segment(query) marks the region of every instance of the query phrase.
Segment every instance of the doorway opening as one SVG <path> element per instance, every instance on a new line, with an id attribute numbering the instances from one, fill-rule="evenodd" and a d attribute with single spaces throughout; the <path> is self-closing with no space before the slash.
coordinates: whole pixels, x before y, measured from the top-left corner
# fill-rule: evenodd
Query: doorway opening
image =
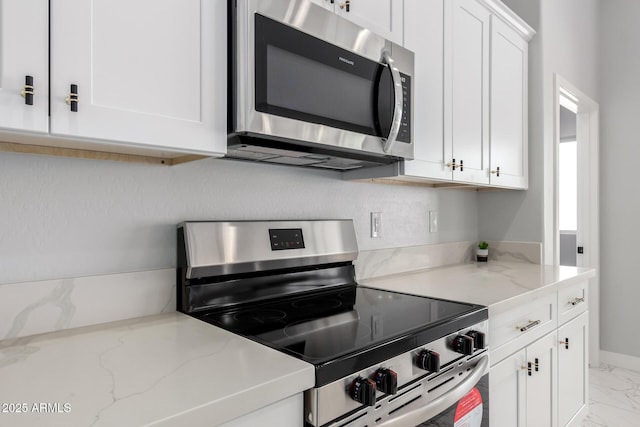
<path id="1" fill-rule="evenodd" d="M 599 105 L 561 76 L 556 75 L 555 94 L 555 172 L 554 233 L 553 252 L 555 265 L 595 268 L 597 272 L 595 277 L 589 280 L 589 357 L 591 366 L 599 365 L 600 357 L 599 324 L 599 162 Z"/>
<path id="2" fill-rule="evenodd" d="M 560 120 L 558 156 L 558 195 L 559 239 L 559 264 L 566 266 L 577 266 L 577 250 L 578 192 L 578 153 L 576 129 L 577 121 L 577 104 L 561 92 L 560 97 Z"/>

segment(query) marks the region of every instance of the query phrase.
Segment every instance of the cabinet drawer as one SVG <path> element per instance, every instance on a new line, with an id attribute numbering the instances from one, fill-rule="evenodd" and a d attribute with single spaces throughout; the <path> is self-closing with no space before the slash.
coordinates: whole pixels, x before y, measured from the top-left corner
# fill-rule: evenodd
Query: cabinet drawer
<path id="1" fill-rule="evenodd" d="M 557 292 L 534 298 L 528 303 L 489 318 L 489 338 L 492 364 L 495 364 L 510 354 L 524 347 L 557 327 L 556 317 L 557 313 Z"/>
<path id="2" fill-rule="evenodd" d="M 587 281 L 569 286 L 558 291 L 558 325 L 562 324 L 574 318 L 588 309 L 588 293 L 587 289 L 588 283 Z"/>

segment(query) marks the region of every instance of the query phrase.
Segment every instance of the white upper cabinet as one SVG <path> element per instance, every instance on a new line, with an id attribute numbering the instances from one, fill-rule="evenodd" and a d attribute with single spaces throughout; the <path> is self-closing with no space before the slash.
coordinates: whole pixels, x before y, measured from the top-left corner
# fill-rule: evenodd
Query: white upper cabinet
<path id="1" fill-rule="evenodd" d="M 403 0 L 312 0 L 312 2 L 322 6 L 367 29 L 374 33 L 379 35 L 398 44 L 402 45 L 403 41 Z"/>
<path id="2" fill-rule="evenodd" d="M 452 179 L 452 170 L 445 164 L 452 159 L 450 146 L 445 150 L 443 122 L 444 118 L 443 101 L 444 70 L 443 66 L 444 54 L 444 2 L 440 0 L 405 0 L 405 18 L 404 22 L 405 34 L 405 47 L 413 51 L 415 55 L 414 71 L 416 76 L 413 80 L 415 97 L 414 104 L 413 130 L 414 134 L 414 160 L 404 162 L 404 174 L 408 176 L 421 177 L 427 176 L 435 179 L 448 180 Z"/>
<path id="3" fill-rule="evenodd" d="M 48 132 L 48 101 L 49 97 L 48 76 L 48 0 L 10 0 L 0 2 L 0 129 L 12 131 L 23 131 L 44 133 Z"/>
<path id="4" fill-rule="evenodd" d="M 444 90 L 444 136 L 445 152 L 450 153 L 450 167 L 454 180 L 477 184 L 489 184 L 488 176 L 489 132 L 488 124 L 489 110 L 489 72 L 490 14 L 488 10 L 474 0 L 453 0 L 445 2 L 445 55 L 444 66 L 445 71 Z"/>
<path id="5" fill-rule="evenodd" d="M 344 175 L 346 179 L 372 178 L 421 182 L 446 186 L 466 185 L 526 189 L 528 182 L 527 158 L 528 84 L 527 68 L 528 42 L 536 32 L 500 2 L 489 0 L 404 0 L 404 45 L 415 53 L 413 135 L 414 159 L 399 162 L 396 166 L 349 172 Z"/>
<path id="6" fill-rule="evenodd" d="M 414 160 L 403 162 L 402 174 L 415 179 L 423 178 L 479 184 L 488 184 L 489 136 L 488 130 L 489 92 L 489 70 L 490 12 L 474 0 L 405 0 L 405 46 L 415 52 L 414 148 Z"/>
<path id="7" fill-rule="evenodd" d="M 216 1 L 187 0 L 178 2 L 167 0 L 51 0 L 51 131 L 52 135 L 123 143 L 128 145 L 215 155 L 224 153 L 226 148 L 226 61 L 226 2 Z"/>
<path id="8" fill-rule="evenodd" d="M 491 126 L 490 181 L 492 185 L 519 188 L 527 188 L 528 184 L 527 120 L 528 44 L 519 34 L 500 20 L 492 16 L 491 83 Z"/>

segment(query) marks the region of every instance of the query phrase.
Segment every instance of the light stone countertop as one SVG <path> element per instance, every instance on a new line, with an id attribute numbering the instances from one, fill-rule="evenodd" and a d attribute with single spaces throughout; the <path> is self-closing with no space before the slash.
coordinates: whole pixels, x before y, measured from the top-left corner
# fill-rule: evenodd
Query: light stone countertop
<path id="1" fill-rule="evenodd" d="M 78 426 L 184 426 L 211 426 L 223 423 L 313 387 L 315 370 L 311 365 L 259 344 L 182 314 L 176 312 L 0 341 L 0 425 L 23 426 L 69 425 Z M 358 281 L 362 285 L 434 297 L 475 303 L 488 306 L 490 316 L 526 303 L 532 298 L 595 276 L 595 270 L 570 267 L 557 267 L 519 262 L 491 261 L 487 263 L 470 263 L 397 274 Z M 5 404 L 26 404 L 27 413 L 2 413 Z M 57 413 L 36 413 L 41 403 L 50 404 L 48 410 Z"/>
<path id="2" fill-rule="evenodd" d="M 9 340 L 0 341 L 0 426 L 45 426 L 54 425 L 77 426 L 215 426 L 315 386 L 315 373 L 312 365 L 180 313 L 164 314 Z M 6 405 L 26 403 L 27 413 L 6 413 L 1 410 L 16 410 Z M 37 413 L 40 403 L 52 404 L 48 410 L 57 413 Z"/>
<path id="3" fill-rule="evenodd" d="M 533 295 L 556 291 L 560 288 L 571 285 L 595 276 L 596 270 L 563 266 L 551 266 L 518 262 L 490 261 L 486 263 L 469 263 L 410 272 L 363 280 L 358 281 L 362 285 L 401 292 L 478 304 L 489 307 L 489 315 L 495 315 L 528 302 Z"/>

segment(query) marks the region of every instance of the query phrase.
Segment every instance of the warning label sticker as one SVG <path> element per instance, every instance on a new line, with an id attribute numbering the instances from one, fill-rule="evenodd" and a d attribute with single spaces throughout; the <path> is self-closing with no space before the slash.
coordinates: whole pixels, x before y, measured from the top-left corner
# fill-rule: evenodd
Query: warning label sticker
<path id="1" fill-rule="evenodd" d="M 483 408 L 482 397 L 478 389 L 474 387 L 472 390 L 459 401 L 455 412 L 454 421 L 454 427 L 481 427 L 482 421 Z"/>

